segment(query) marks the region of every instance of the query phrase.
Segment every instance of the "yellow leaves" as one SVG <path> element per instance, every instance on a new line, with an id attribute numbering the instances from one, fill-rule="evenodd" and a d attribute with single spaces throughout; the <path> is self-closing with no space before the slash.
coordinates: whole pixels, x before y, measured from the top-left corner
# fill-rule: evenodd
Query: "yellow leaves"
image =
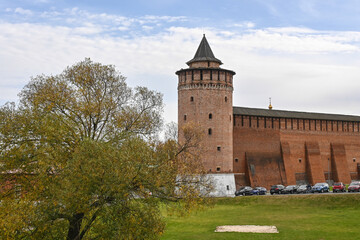
<path id="1" fill-rule="evenodd" d="M 35 210 L 34 203 L 32 202 L 20 200 L 21 201 L 13 200 L 2 200 L 0 207 L 0 239 L 17 239 L 22 236 L 26 236 L 28 227 L 29 229 L 28 221 L 32 218 L 35 213 L 34 210 Z"/>
<path id="2" fill-rule="evenodd" d="M 174 137 L 163 142 L 154 140 L 152 135 L 158 132 L 162 123 L 161 115 L 163 106 L 161 94 L 143 87 L 137 87 L 133 91 L 125 84 L 125 78 L 118 73 L 113 66 L 92 62 L 89 58 L 68 68 L 62 74 L 51 76 L 37 76 L 25 87 L 21 94 L 21 104 L 19 108 L 1 109 L 0 116 L 6 116 L 0 120 L 0 143 L 6 143 L 8 148 L 1 148 L 0 156 L 6 156 L 10 163 L 5 166 L 24 166 L 23 170 L 35 173 L 28 182 L 26 197 L 37 203 L 32 205 L 25 201 L 18 205 L 7 202 L 10 210 L 0 211 L 0 229 L 10 228 L 13 232 L 20 229 L 36 227 L 36 238 L 48 238 L 63 239 L 68 230 L 69 218 L 77 214 L 84 214 L 84 219 L 79 222 L 82 227 L 91 222 L 87 237 L 100 236 L 104 239 L 157 239 L 165 228 L 159 210 L 159 199 L 163 201 L 175 201 L 181 198 L 187 205 L 186 209 L 197 205 L 200 193 L 198 187 L 204 184 L 200 179 L 195 181 L 194 176 L 201 174 L 201 165 L 199 160 L 201 135 L 198 126 L 188 125 L 184 127 L 180 145 Z M 180 175 L 183 179 L 180 183 L 176 181 Z M 22 210 L 30 214 L 24 217 Z M 95 221 L 90 221 L 96 212 Z M 2 235 L 14 237 L 9 230 L 9 235 Z M 9 213 L 11 217 L 5 216 L 5 212 Z M 6 223 L 9 219 L 13 223 Z"/>

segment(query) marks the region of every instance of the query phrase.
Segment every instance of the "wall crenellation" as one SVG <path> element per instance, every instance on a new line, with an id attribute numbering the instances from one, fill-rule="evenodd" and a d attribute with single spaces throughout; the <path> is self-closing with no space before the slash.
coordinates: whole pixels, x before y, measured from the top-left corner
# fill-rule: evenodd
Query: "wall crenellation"
<path id="1" fill-rule="evenodd" d="M 304 119 L 290 118 L 276 118 L 272 117 L 252 116 L 234 115 L 234 127 L 245 127 L 265 129 L 273 129 L 294 130 L 309 131 L 342 132 L 354 132 L 360 133 L 360 122 L 352 121 L 330 120 Z"/>

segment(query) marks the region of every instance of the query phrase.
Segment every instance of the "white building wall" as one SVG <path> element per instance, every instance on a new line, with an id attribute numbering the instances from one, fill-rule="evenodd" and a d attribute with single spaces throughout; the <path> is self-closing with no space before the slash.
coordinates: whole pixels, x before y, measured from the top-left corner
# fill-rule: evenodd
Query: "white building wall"
<path id="1" fill-rule="evenodd" d="M 234 174 L 230 173 L 225 173 L 227 174 L 208 174 L 212 181 L 214 189 L 210 194 L 210 196 L 215 197 L 234 197 L 235 195 L 236 187 L 235 182 L 235 178 Z"/>

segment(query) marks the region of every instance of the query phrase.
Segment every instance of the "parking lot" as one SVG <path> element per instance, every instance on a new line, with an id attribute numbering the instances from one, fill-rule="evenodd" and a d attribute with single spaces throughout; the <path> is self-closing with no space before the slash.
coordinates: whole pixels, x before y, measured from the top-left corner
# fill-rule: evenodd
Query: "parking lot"
<path id="1" fill-rule="evenodd" d="M 298 185 L 291 185 L 285 186 L 280 184 L 271 186 L 270 191 L 263 187 L 255 187 L 253 188 L 249 186 L 245 186 L 241 187 L 235 192 L 235 196 L 245 196 L 260 195 L 264 196 L 275 195 L 281 195 L 314 194 L 360 194 L 360 181 L 354 181 L 349 184 L 345 184 L 341 182 L 334 182 L 333 186 L 329 186 L 327 182 L 317 183 L 312 186 L 308 184 Z"/>

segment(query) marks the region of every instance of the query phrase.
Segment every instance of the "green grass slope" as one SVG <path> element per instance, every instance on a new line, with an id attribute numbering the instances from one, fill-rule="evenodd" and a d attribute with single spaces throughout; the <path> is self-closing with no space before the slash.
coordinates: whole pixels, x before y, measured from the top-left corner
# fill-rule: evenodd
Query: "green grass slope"
<path id="1" fill-rule="evenodd" d="M 224 239 L 228 240 L 237 239 L 279 239 L 294 240 L 298 239 L 315 240 L 330 240 L 328 239 L 341 240 L 360 239 L 360 194 L 348 194 L 330 195 L 315 194 L 311 195 L 273 196 L 259 196 L 243 197 L 220 199 L 215 199 L 215 205 L 204 210 L 195 213 L 187 217 L 165 216 L 168 225 L 161 239 L 192 239 L 206 240 L 217 239 Z M 215 233 L 214 230 L 218 225 L 274 225 L 279 229 L 279 234 L 249 233 Z"/>

